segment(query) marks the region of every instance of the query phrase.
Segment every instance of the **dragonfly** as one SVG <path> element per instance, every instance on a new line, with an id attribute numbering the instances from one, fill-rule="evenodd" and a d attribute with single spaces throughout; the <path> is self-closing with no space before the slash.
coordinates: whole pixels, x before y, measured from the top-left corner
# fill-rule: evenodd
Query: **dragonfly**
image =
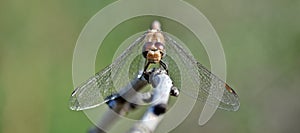
<path id="1" fill-rule="evenodd" d="M 90 109 L 101 105 L 118 97 L 118 89 L 127 85 L 127 79 L 132 79 L 141 75 L 147 75 L 152 65 L 156 66 L 166 70 L 177 89 L 172 89 L 173 95 L 178 96 L 179 92 L 191 98 L 208 103 L 213 106 L 217 106 L 218 108 L 230 111 L 237 111 L 240 105 L 237 93 L 226 83 L 204 66 L 196 60 L 190 52 L 175 40 L 168 33 L 161 31 L 161 25 L 159 21 L 154 21 L 151 25 L 150 29 L 145 32 L 141 35 L 124 50 L 122 54 L 115 59 L 113 63 L 103 69 L 88 79 L 80 85 L 72 92 L 69 103 L 71 109 L 76 111 Z M 217 96 L 214 92 L 216 91 L 223 92 L 223 96 Z M 208 95 L 212 95 L 212 99 L 208 99 Z M 214 104 L 214 101 L 219 101 L 219 104 Z"/>

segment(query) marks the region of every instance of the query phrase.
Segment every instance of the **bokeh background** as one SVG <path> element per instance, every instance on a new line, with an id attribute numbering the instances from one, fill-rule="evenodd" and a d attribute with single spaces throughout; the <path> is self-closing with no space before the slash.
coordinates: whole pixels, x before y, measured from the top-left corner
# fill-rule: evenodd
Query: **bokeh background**
<path id="1" fill-rule="evenodd" d="M 211 22 L 218 34 L 223 44 L 227 62 L 227 82 L 234 87 L 240 97 L 241 106 L 239 112 L 230 112 L 219 110 L 207 124 L 201 127 L 197 125 L 198 117 L 201 110 L 201 105 L 196 106 L 187 119 L 177 128 L 171 131 L 175 133 L 186 132 L 194 133 L 198 132 L 223 133 L 235 132 L 244 133 L 265 133 L 300 132 L 299 122 L 300 114 L 300 88 L 300 59 L 300 25 L 300 1 L 296 0 L 229 0 L 225 1 L 209 0 L 186 0 L 191 4 L 198 8 Z M 86 23 L 95 13 L 113 1 L 103 0 L 81 1 L 75 0 L 55 0 L 49 1 L 29 0 L 25 1 L 17 0 L 0 0 L 0 133 L 85 133 L 92 124 L 82 112 L 76 112 L 69 110 L 68 105 L 69 96 L 73 89 L 72 78 L 72 56 L 78 36 Z M 187 29 L 175 22 L 162 18 L 157 18 L 152 15 L 126 21 L 114 29 L 104 42 L 107 49 L 116 49 L 118 44 L 137 31 L 146 30 L 153 19 L 160 19 L 165 26 L 165 30 L 172 33 L 187 43 L 197 42 Z M 112 53 L 106 50 L 97 57 L 96 71 L 111 63 Z M 197 59 L 208 67 L 209 65 L 205 51 L 201 48 L 192 50 Z M 107 58 L 102 58 L 104 54 Z"/>

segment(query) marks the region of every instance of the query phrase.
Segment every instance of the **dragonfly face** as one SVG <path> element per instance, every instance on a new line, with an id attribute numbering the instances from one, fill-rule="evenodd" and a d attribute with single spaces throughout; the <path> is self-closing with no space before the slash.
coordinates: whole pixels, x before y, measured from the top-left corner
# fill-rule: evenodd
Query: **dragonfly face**
<path id="1" fill-rule="evenodd" d="M 163 44 L 159 42 L 148 42 L 144 44 L 143 51 L 142 51 L 144 58 L 146 58 L 149 63 L 159 63 L 165 54 L 165 51 L 164 44 Z"/>

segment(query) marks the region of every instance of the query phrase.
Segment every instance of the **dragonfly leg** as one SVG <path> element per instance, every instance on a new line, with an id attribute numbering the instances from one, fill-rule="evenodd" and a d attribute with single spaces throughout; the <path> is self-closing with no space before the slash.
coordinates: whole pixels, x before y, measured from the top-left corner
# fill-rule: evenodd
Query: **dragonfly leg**
<path id="1" fill-rule="evenodd" d="M 159 62 L 160 64 L 163 68 L 164 69 L 167 71 L 168 74 L 168 67 L 166 63 L 165 64 L 162 60 Z"/>
<path id="2" fill-rule="evenodd" d="M 144 70 L 144 74 L 146 72 L 148 67 L 149 67 L 150 63 L 151 62 L 146 61 L 145 63 Z"/>
<path id="3" fill-rule="evenodd" d="M 147 71 L 148 66 L 149 68 L 150 62 L 146 61 L 145 64 L 143 73 L 142 77 L 144 77 L 148 82 L 149 78 L 149 73 Z"/>

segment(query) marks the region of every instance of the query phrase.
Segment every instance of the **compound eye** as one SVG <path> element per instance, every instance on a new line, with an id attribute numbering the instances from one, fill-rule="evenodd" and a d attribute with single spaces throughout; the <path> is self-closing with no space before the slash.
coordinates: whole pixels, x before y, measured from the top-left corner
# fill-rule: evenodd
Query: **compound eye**
<path id="1" fill-rule="evenodd" d="M 160 43 L 161 42 L 157 42 L 156 41 L 155 46 L 160 52 L 163 58 L 165 55 L 165 49 L 164 44 Z"/>
<path id="2" fill-rule="evenodd" d="M 151 50 L 152 46 L 153 48 L 153 43 L 149 42 L 148 42 L 144 44 L 142 52 L 148 51 Z"/>
<path id="3" fill-rule="evenodd" d="M 164 46 L 165 45 L 159 42 L 157 42 L 156 41 L 155 46 L 158 50 L 164 51 L 165 50 Z"/>

